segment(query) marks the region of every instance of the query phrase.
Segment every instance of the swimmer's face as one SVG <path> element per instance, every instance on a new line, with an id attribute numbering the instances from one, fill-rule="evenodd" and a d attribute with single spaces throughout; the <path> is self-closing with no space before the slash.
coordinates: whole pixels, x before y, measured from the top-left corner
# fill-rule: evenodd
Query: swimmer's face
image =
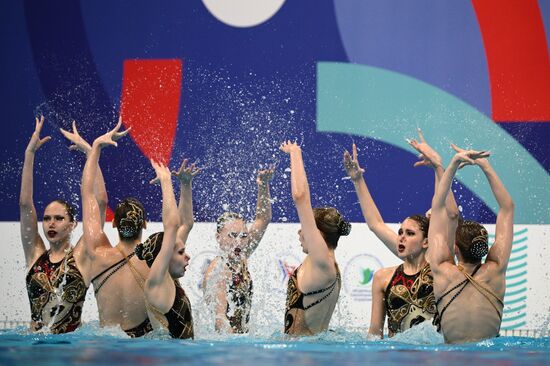
<path id="1" fill-rule="evenodd" d="M 244 221 L 240 219 L 232 219 L 234 220 L 227 221 L 222 228 L 216 235 L 216 238 L 219 244 L 222 251 L 226 253 L 231 254 L 239 255 L 244 248 L 243 247 L 248 244 L 248 230 Z"/>
<path id="2" fill-rule="evenodd" d="M 298 232 L 299 239 L 302 249 L 305 254 L 308 254 L 308 249 L 305 242 L 303 234 L 301 229 L 299 229 Z"/>
<path id="3" fill-rule="evenodd" d="M 169 266 L 169 272 L 171 277 L 175 279 L 180 278 L 184 275 L 189 262 L 190 257 L 185 251 L 185 244 L 180 239 L 176 239 L 174 250 Z"/>
<path id="4" fill-rule="evenodd" d="M 77 223 L 71 221 L 66 208 L 64 205 L 58 202 L 54 201 L 47 206 L 44 212 L 43 221 L 43 229 L 47 239 L 51 243 L 63 242 L 70 239 L 70 235 Z"/>
<path id="5" fill-rule="evenodd" d="M 399 258 L 404 259 L 408 257 L 415 258 L 426 250 L 428 245 L 428 242 L 423 233 L 418 223 L 412 219 L 406 218 L 403 222 L 398 232 L 397 252 Z"/>

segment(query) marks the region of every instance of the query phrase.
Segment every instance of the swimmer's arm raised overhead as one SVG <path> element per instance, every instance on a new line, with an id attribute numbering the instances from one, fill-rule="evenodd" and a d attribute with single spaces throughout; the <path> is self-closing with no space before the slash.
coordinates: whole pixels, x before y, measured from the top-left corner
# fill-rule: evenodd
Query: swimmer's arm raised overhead
<path id="1" fill-rule="evenodd" d="M 98 204 L 101 217 L 101 222 L 103 226 L 105 222 L 106 210 L 108 201 L 108 197 L 102 172 L 100 167 L 98 165 L 96 179 L 94 185 L 94 191 Z M 60 131 L 63 135 L 66 138 L 73 144 L 69 146 L 69 150 L 74 150 L 82 152 L 88 157 L 91 152 L 92 148 L 86 140 L 82 138 L 77 129 L 75 120 L 72 123 L 72 133 L 61 128 Z"/>
<path id="2" fill-rule="evenodd" d="M 465 165 L 475 164 L 475 159 L 490 156 L 487 152 L 482 151 L 480 152 L 472 150 L 463 150 L 459 151 L 455 145 L 452 145 L 457 152 L 452 159 L 448 167 L 442 176 L 439 183 L 436 188 L 432 201 L 432 210 L 428 238 L 429 246 L 425 257 L 430 264 L 432 270 L 437 271 L 439 266 L 444 263 L 454 263 L 454 241 L 450 241 L 448 237 L 448 218 L 446 204 L 448 195 L 452 182 L 457 170 Z"/>
<path id="3" fill-rule="evenodd" d="M 123 122 L 119 119 L 117 126 L 112 130 L 96 139 L 92 145 L 92 149 L 87 158 L 84 168 L 82 177 L 81 192 L 83 219 L 83 228 L 84 250 L 89 257 L 95 257 L 95 249 L 101 246 L 110 246 L 109 241 L 103 230 L 102 220 L 99 205 L 96 197 L 94 188 L 99 166 L 99 159 L 102 148 L 110 145 L 117 146 L 116 141 L 126 135 L 129 130 L 118 132 Z"/>
<path id="4" fill-rule="evenodd" d="M 194 225 L 192 191 L 192 179 L 202 170 L 197 167 L 195 163 L 188 165 L 188 159 L 184 159 L 180 167 L 177 171 L 172 171 L 172 174 L 180 181 L 180 195 L 178 207 L 178 211 L 180 220 L 180 227 L 177 232 L 177 235 L 185 244 L 189 234 Z"/>
<path id="5" fill-rule="evenodd" d="M 431 167 L 434 171 L 435 182 L 434 185 L 434 192 L 437 187 L 444 173 L 441 157 L 426 141 L 422 131 L 418 128 L 419 141 L 412 139 L 407 139 L 407 141 L 413 148 L 419 152 L 419 161 L 415 162 L 414 167 L 424 166 Z M 450 242 L 454 242 L 455 234 L 459 216 L 459 211 L 451 188 L 445 200 L 445 205 L 448 218 L 448 239 Z"/>
<path id="6" fill-rule="evenodd" d="M 40 119 L 36 117 L 35 128 L 25 152 L 21 183 L 21 188 L 19 200 L 20 216 L 20 224 L 21 238 L 27 267 L 30 267 L 42 252 L 46 249 L 43 241 L 38 232 L 38 222 L 36 209 L 33 200 L 33 173 L 35 153 L 42 145 L 51 139 L 50 135 L 40 139 L 40 133 L 45 119 L 41 115 Z"/>
<path id="7" fill-rule="evenodd" d="M 507 267 L 511 252 L 513 237 L 513 226 L 515 205 L 510 195 L 502 182 L 494 170 L 489 163 L 487 159 L 476 159 L 476 163 L 482 170 L 486 176 L 496 200 L 499 206 L 499 210 L 497 215 L 495 233 L 495 241 L 490 250 L 485 262 L 494 262 L 501 273 L 505 272 Z"/>
<path id="8" fill-rule="evenodd" d="M 169 273 L 169 266 L 174 250 L 176 237 L 176 233 L 180 224 L 180 219 L 171 181 L 171 172 L 167 167 L 160 163 L 155 162 L 151 159 L 151 164 L 155 170 L 157 177 L 150 182 L 153 183 L 160 182 L 162 193 L 162 218 L 164 234 L 163 235 L 162 245 L 158 254 L 153 263 L 145 284 L 145 293 L 148 302 L 164 313 L 169 310 L 173 302 L 175 291 L 172 278 Z"/>
<path id="9" fill-rule="evenodd" d="M 302 234 L 305 242 L 309 244 L 308 254 L 313 260 L 314 264 L 321 270 L 334 270 L 334 263 L 329 254 L 329 250 L 321 233 L 317 228 L 311 202 L 310 192 L 303 161 L 301 148 L 294 142 L 287 141 L 281 144 L 280 149 L 284 152 L 290 155 L 291 169 L 291 191 L 293 200 L 295 204 L 301 225 Z"/>
<path id="10" fill-rule="evenodd" d="M 275 171 L 275 165 L 271 164 L 266 169 L 262 169 L 258 171 L 256 182 L 258 187 L 258 191 L 255 220 L 249 232 L 248 244 L 245 255 L 248 257 L 254 252 L 262 238 L 268 226 L 272 219 L 272 212 L 270 192 L 270 182 Z"/>
<path id="11" fill-rule="evenodd" d="M 360 167 L 357 156 L 357 148 L 355 144 L 352 145 L 352 155 L 347 151 L 344 152 L 344 167 L 347 173 L 354 185 L 359 201 L 364 218 L 369 228 L 384 244 L 393 254 L 397 255 L 397 251 L 396 244 L 398 239 L 398 235 L 390 227 L 384 223 L 383 219 L 371 195 L 363 176 L 365 170 Z"/>

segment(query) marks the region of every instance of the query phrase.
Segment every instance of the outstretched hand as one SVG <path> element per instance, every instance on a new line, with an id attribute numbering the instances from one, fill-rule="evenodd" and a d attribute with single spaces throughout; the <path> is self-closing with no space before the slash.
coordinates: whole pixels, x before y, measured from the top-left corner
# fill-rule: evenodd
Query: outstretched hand
<path id="1" fill-rule="evenodd" d="M 456 153 L 453 159 L 460 161 L 458 168 L 459 169 L 467 165 L 475 165 L 478 161 L 481 162 L 491 155 L 489 151 L 465 150 L 451 143 L 451 147 L 456 151 Z"/>
<path id="2" fill-rule="evenodd" d="M 61 128 L 60 130 L 64 137 L 68 139 L 71 143 L 73 144 L 69 146 L 69 150 L 75 150 L 80 151 L 87 154 L 91 151 L 91 147 L 89 143 L 83 139 L 77 131 L 76 123 L 73 119 L 72 128 L 73 132 L 72 133 Z"/>
<path id="3" fill-rule="evenodd" d="M 150 184 L 156 184 L 160 182 L 161 180 L 166 179 L 170 180 L 171 178 L 171 173 L 168 167 L 166 167 L 163 163 L 157 162 L 155 162 L 152 158 L 150 161 L 153 168 L 154 168 L 156 175 L 156 177 L 150 181 Z"/>
<path id="4" fill-rule="evenodd" d="M 441 158 L 437 152 L 430 146 L 427 143 L 420 128 L 417 129 L 420 142 L 414 139 L 406 139 L 410 146 L 411 146 L 421 154 L 418 155 L 419 161 L 415 162 L 414 167 L 422 166 L 426 166 L 430 167 L 435 168 L 442 165 Z"/>
<path id="5" fill-rule="evenodd" d="M 112 145 L 116 147 L 117 145 L 116 141 L 126 135 L 130 130 L 130 128 L 122 132 L 118 132 L 122 125 L 122 120 L 120 117 L 118 122 L 114 129 L 99 137 L 93 142 L 101 147 Z"/>
<path id="6" fill-rule="evenodd" d="M 344 167 L 348 175 L 351 179 L 353 181 L 359 180 L 362 176 L 362 174 L 366 171 L 360 167 L 357 156 L 357 148 L 354 142 L 352 148 L 352 155 L 346 150 L 344 153 Z"/>
<path id="7" fill-rule="evenodd" d="M 198 173 L 203 169 L 197 166 L 196 167 L 197 161 L 187 166 L 189 159 L 184 159 L 180 167 L 177 171 L 172 171 L 172 175 L 176 177 L 180 182 L 182 184 L 189 184 Z"/>
<path id="8" fill-rule="evenodd" d="M 258 171 L 257 177 L 256 181 L 258 185 L 266 186 L 271 180 L 273 176 L 276 169 L 276 164 L 269 164 L 266 169 L 262 169 Z"/>
<path id="9" fill-rule="evenodd" d="M 44 121 L 44 117 L 42 114 L 40 117 L 40 120 L 37 116 L 35 119 L 36 123 L 35 126 L 35 130 L 32 135 L 28 145 L 26 149 L 26 151 L 34 153 L 45 143 L 51 139 L 51 137 L 47 136 L 41 139 L 40 137 L 40 133 L 43 126 Z"/>
<path id="10" fill-rule="evenodd" d="M 300 150 L 300 146 L 298 145 L 296 141 L 292 142 L 289 140 L 287 140 L 282 143 L 279 148 L 282 151 L 288 154 L 289 154 L 294 150 Z"/>

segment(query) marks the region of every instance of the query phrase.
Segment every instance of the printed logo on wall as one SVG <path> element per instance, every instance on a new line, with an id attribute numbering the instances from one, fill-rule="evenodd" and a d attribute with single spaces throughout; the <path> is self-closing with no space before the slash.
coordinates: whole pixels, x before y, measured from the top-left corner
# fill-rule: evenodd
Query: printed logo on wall
<path id="1" fill-rule="evenodd" d="M 512 248 L 509 264 L 506 273 L 506 292 L 504 298 L 504 306 L 501 330 L 508 330 L 517 329 L 526 326 L 527 311 L 527 277 L 528 229 L 526 228 L 514 232 Z M 494 240 L 494 235 L 489 236 Z"/>
<path id="2" fill-rule="evenodd" d="M 192 273 L 198 273 L 198 278 L 193 280 L 194 285 L 190 287 L 192 292 L 195 296 L 202 297 L 203 295 L 203 288 L 202 284 L 205 273 L 213 259 L 217 256 L 217 253 L 213 251 L 204 251 L 197 254 L 198 255 L 193 256 L 189 264 L 189 269 L 193 268 Z"/>
<path id="3" fill-rule="evenodd" d="M 296 255 L 289 253 L 284 253 L 276 256 L 276 263 L 278 270 L 276 271 L 277 275 L 277 279 L 276 283 L 278 284 L 277 289 L 281 291 L 286 292 L 286 286 L 289 278 L 298 266 L 300 265 L 301 261 Z"/>
<path id="4" fill-rule="evenodd" d="M 375 256 L 368 254 L 359 254 L 350 259 L 344 267 L 343 279 L 344 283 L 344 289 L 349 296 L 355 301 L 363 302 L 364 301 L 371 301 L 372 297 L 372 291 L 371 287 L 373 277 L 375 272 L 383 267 L 382 262 Z"/>

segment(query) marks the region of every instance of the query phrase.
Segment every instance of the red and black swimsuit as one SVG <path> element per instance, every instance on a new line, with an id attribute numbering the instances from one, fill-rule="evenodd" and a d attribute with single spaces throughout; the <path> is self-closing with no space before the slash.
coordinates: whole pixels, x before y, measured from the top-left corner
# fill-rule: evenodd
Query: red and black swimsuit
<path id="1" fill-rule="evenodd" d="M 31 315 L 33 322 L 33 330 L 36 331 L 47 325 L 53 334 L 71 332 L 78 328 L 81 322 L 82 309 L 87 290 L 83 277 L 76 264 L 71 248 L 60 262 L 54 263 L 49 260 L 49 251 L 45 251 L 36 261 L 29 271 L 26 278 L 26 285 L 31 308 Z"/>
<path id="2" fill-rule="evenodd" d="M 388 318 L 388 325 L 390 336 L 398 332 L 404 331 L 428 319 L 432 319 L 436 313 L 436 308 L 435 299 L 433 291 L 433 279 L 430 267 L 428 264 L 420 271 L 413 275 L 408 275 L 404 273 L 402 264 L 396 268 L 396 269 L 386 289 L 384 301 Z"/>

